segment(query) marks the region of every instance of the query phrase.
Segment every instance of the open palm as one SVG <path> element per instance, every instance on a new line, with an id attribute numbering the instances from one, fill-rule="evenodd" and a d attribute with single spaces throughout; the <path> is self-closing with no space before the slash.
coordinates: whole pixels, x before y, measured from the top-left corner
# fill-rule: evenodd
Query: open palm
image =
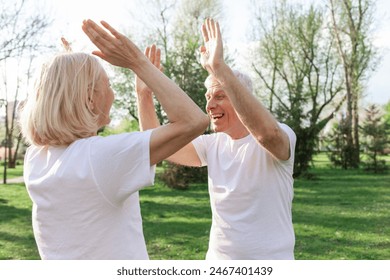
<path id="1" fill-rule="evenodd" d="M 218 22 L 211 19 L 207 19 L 202 26 L 202 33 L 205 44 L 200 48 L 201 56 L 201 63 L 203 67 L 210 73 L 208 74 L 214 74 L 215 70 L 219 65 L 219 64 L 223 62 L 223 46 L 220 29 Z"/>

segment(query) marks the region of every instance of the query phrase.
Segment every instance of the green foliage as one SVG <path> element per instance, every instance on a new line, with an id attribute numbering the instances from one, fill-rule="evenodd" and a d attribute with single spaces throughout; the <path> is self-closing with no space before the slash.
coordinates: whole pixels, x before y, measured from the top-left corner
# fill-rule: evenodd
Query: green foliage
<path id="1" fill-rule="evenodd" d="M 371 105 L 366 110 L 366 118 L 361 129 L 364 138 L 363 145 L 365 152 L 368 156 L 368 160 L 364 162 L 365 170 L 369 171 L 373 171 L 375 173 L 385 172 L 388 168 L 387 168 L 385 160 L 380 160 L 379 156 L 384 154 L 389 145 L 389 139 L 388 132 L 389 128 L 387 123 L 384 121 L 383 117 L 380 112 L 376 105 Z"/>
<path id="2" fill-rule="evenodd" d="M 288 4 L 287 1 L 277 1 L 270 10 L 264 11 L 263 6 L 259 10 L 258 25 L 260 45 L 252 56 L 262 58 L 254 61 L 252 65 L 259 77 L 265 90 L 263 91 L 268 97 L 266 104 L 271 112 L 282 122 L 286 123 L 295 131 L 297 138 L 294 171 L 294 176 L 309 176 L 309 166 L 317 145 L 320 132 L 332 117 L 334 112 L 338 110 L 341 105 L 333 106 L 331 100 L 339 98 L 342 88 L 343 78 L 339 69 L 339 61 L 337 51 L 333 46 L 333 38 L 326 25 L 325 10 L 320 6 L 310 5 L 308 9 L 301 5 Z M 327 110 L 331 113 L 324 114 Z"/>
<path id="3" fill-rule="evenodd" d="M 384 106 L 384 120 L 387 125 L 388 133 L 389 135 L 390 133 L 390 101 L 388 101 Z"/>
<path id="4" fill-rule="evenodd" d="M 360 120 L 360 101 L 363 94 L 364 85 L 372 72 L 376 68 L 379 57 L 377 48 L 374 43 L 374 17 L 375 1 L 371 0 L 362 1 L 358 0 L 339 1 L 327 0 L 331 14 L 331 27 L 335 40 L 335 44 L 339 52 L 342 63 L 342 69 L 344 77 L 346 101 L 346 138 L 348 149 L 346 160 L 348 165 L 353 168 L 358 168 L 360 161 L 360 151 L 361 153 L 359 130 Z"/>
<path id="5" fill-rule="evenodd" d="M 207 167 L 191 167 L 179 165 L 165 161 L 164 164 L 164 170 L 159 176 L 162 182 L 164 182 L 167 187 L 175 189 L 186 190 L 190 187 L 190 183 L 206 183 L 208 176 L 207 171 Z"/>
<path id="6" fill-rule="evenodd" d="M 137 121 L 133 119 L 123 118 L 118 125 L 117 125 L 113 127 L 109 126 L 103 128 L 99 133 L 99 135 L 104 136 L 106 136 L 114 134 L 124 133 L 128 132 L 139 131 L 139 125 Z"/>
<path id="7" fill-rule="evenodd" d="M 115 94 L 115 99 L 113 105 L 114 109 L 116 109 L 113 113 L 119 116 L 125 115 L 126 117 L 130 116 L 136 120 L 138 120 L 137 106 L 135 105 L 137 104 L 134 85 L 135 75 L 130 69 L 118 67 L 114 67 L 115 76 L 112 79 L 112 86 L 114 90 Z"/>
<path id="8" fill-rule="evenodd" d="M 348 145 L 347 141 L 348 125 L 345 116 L 341 115 L 338 123 L 335 123 L 332 130 L 327 136 L 326 143 L 327 141 L 327 152 L 329 159 L 335 167 L 340 167 L 344 169 L 355 168 L 355 166 L 351 166 L 349 158 L 351 158 L 351 154 L 353 153 L 352 147 Z"/>

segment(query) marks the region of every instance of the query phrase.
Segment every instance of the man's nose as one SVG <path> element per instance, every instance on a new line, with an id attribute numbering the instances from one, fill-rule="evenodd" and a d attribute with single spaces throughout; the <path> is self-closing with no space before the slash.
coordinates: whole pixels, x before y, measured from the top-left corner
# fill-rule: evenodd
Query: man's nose
<path id="1" fill-rule="evenodd" d="M 206 111 L 208 111 L 215 108 L 216 104 L 213 99 L 211 99 L 207 101 L 206 107 Z"/>

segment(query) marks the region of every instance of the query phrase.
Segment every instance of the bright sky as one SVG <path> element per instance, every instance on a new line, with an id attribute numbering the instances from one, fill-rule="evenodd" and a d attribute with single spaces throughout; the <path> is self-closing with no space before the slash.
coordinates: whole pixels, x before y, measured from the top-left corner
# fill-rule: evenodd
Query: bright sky
<path id="1" fill-rule="evenodd" d="M 48 10 L 56 20 L 51 28 L 51 39 L 55 40 L 61 36 L 65 36 L 69 41 L 73 42 L 73 48 L 84 51 L 90 51 L 95 49 L 81 30 L 82 19 L 90 18 L 96 21 L 104 19 L 120 31 L 128 30 L 132 25 L 132 21 L 130 10 L 135 13 L 143 10 L 136 7 L 136 0 L 130 0 L 56 0 L 52 1 L 48 0 L 42 0 L 44 4 L 44 11 Z M 390 100 L 390 84 L 389 80 L 390 66 L 390 1 L 386 0 L 377 0 L 377 19 L 380 23 L 376 37 L 375 44 L 379 47 L 386 49 L 381 60 L 381 64 L 370 80 L 368 85 L 366 101 L 370 102 L 383 104 Z M 225 30 L 230 30 L 230 36 L 224 36 L 226 43 L 245 39 L 242 35 L 243 25 L 249 21 L 247 20 L 250 8 L 250 0 L 228 0 L 223 2 L 226 9 L 226 14 L 233 19 L 228 21 L 229 26 L 224 26 Z M 301 0 L 290 0 L 293 1 L 303 1 Z"/>

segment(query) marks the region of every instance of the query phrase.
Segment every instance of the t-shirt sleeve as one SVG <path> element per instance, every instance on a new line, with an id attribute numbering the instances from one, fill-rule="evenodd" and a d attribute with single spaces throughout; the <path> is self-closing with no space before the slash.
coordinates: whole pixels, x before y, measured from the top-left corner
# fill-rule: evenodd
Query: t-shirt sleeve
<path id="1" fill-rule="evenodd" d="M 155 166 L 150 166 L 150 139 L 152 129 L 144 132 L 138 132 L 126 133 L 104 137 L 97 137 L 91 146 L 91 164 L 95 179 L 103 195 L 110 201 L 114 203 L 122 202 L 135 192 L 144 187 L 149 186 L 154 184 L 155 170 Z"/>
<path id="2" fill-rule="evenodd" d="M 202 135 L 193 140 L 191 143 L 192 143 L 196 151 L 201 162 L 201 166 L 207 166 L 207 148 L 206 150 L 207 145 L 206 140 L 207 140 L 206 136 Z"/>
<path id="3" fill-rule="evenodd" d="M 279 126 L 285 131 L 289 138 L 290 151 L 290 155 L 289 159 L 285 161 L 281 161 L 284 165 L 288 167 L 290 173 L 294 172 L 293 171 L 295 155 L 296 138 L 296 134 L 295 133 L 290 127 L 285 124 L 281 123 L 279 123 Z"/>

